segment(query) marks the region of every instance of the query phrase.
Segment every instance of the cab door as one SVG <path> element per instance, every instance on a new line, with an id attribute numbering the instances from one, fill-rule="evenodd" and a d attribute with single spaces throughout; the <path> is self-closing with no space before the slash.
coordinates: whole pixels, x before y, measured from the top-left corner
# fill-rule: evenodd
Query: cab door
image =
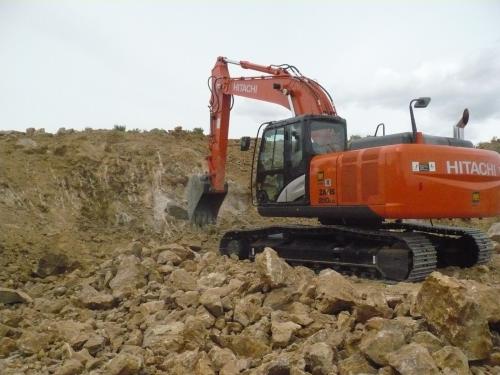
<path id="1" fill-rule="evenodd" d="M 273 127 L 269 128 L 264 131 L 260 148 L 258 159 L 256 181 L 256 196 L 258 204 L 275 203 L 284 185 L 285 175 L 285 126 L 280 127 Z"/>

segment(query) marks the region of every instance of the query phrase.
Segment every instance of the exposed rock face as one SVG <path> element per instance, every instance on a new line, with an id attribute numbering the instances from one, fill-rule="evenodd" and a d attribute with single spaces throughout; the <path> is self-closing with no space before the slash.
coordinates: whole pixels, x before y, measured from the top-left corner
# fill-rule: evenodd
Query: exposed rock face
<path id="1" fill-rule="evenodd" d="M 486 359 L 492 347 L 492 341 L 486 316 L 465 283 L 438 273 L 434 272 L 425 280 L 417 297 L 417 305 L 421 313 L 428 323 L 451 343 L 463 350 L 469 360 Z"/>
<path id="2" fill-rule="evenodd" d="M 427 374 L 431 375 L 440 373 L 433 359 L 427 350 L 419 344 L 412 343 L 402 347 L 397 351 L 391 353 L 387 356 L 389 364 L 394 368 L 402 375 L 416 375 Z"/>
<path id="3" fill-rule="evenodd" d="M 0 303 L 6 304 L 25 303 L 30 303 L 33 301 L 31 297 L 27 294 L 21 291 L 8 288 L 1 288 L 0 286 Z"/>
<path id="4" fill-rule="evenodd" d="M 255 263 L 258 271 L 265 283 L 267 284 L 272 288 L 283 286 L 290 282 L 293 277 L 293 268 L 287 264 L 284 260 L 280 258 L 274 250 L 270 248 L 266 248 L 262 253 L 258 254 L 255 258 Z"/>

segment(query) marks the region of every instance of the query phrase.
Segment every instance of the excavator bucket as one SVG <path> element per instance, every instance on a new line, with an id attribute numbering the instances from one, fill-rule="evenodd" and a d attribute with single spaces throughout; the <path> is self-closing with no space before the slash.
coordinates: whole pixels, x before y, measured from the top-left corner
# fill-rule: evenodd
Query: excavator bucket
<path id="1" fill-rule="evenodd" d="M 219 210 L 227 193 L 227 184 L 225 187 L 224 191 L 213 191 L 208 176 L 204 175 L 194 175 L 189 178 L 187 189 L 188 207 L 188 213 L 190 221 L 194 224 L 200 227 L 211 224 L 215 224 Z"/>

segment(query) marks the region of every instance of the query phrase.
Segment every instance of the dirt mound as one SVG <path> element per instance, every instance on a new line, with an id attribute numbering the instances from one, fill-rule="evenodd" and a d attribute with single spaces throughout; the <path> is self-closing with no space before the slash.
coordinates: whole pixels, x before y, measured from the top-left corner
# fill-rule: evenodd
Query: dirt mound
<path id="1" fill-rule="evenodd" d="M 192 227 L 182 218 L 186 203 L 184 194 L 189 175 L 201 171 L 206 151 L 206 138 L 200 134 L 179 131 L 143 133 L 117 131 L 59 132 L 56 136 L 36 131 L 0 134 L 0 253 L 0 373 L 5 374 L 156 374 L 346 374 L 369 373 L 394 374 L 500 372 L 500 313 L 495 303 L 500 296 L 500 256 L 496 254 L 488 265 L 468 269 L 448 268 L 432 275 L 422 284 L 401 283 L 392 285 L 343 276 L 329 269 L 317 274 L 305 267 L 290 267 L 269 248 L 252 263 L 220 256 L 217 252 L 218 239 L 226 229 L 278 222 L 259 218 L 250 202 L 248 183 L 251 165 L 251 153 L 240 153 L 238 141 L 230 141 L 228 175 L 231 191 L 222 208 L 219 225 L 200 230 Z"/>

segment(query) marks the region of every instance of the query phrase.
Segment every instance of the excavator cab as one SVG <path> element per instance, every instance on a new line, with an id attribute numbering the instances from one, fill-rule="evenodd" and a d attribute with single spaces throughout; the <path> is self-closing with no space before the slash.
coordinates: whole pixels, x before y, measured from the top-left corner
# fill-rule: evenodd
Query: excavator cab
<path id="1" fill-rule="evenodd" d="M 264 129 L 260 144 L 257 160 L 255 194 L 258 206 L 275 205 L 287 205 L 294 204 L 303 205 L 309 203 L 308 185 L 310 160 L 317 155 L 345 151 L 347 142 L 345 120 L 337 116 L 313 115 L 304 115 L 277 122 L 273 122 Z"/>

